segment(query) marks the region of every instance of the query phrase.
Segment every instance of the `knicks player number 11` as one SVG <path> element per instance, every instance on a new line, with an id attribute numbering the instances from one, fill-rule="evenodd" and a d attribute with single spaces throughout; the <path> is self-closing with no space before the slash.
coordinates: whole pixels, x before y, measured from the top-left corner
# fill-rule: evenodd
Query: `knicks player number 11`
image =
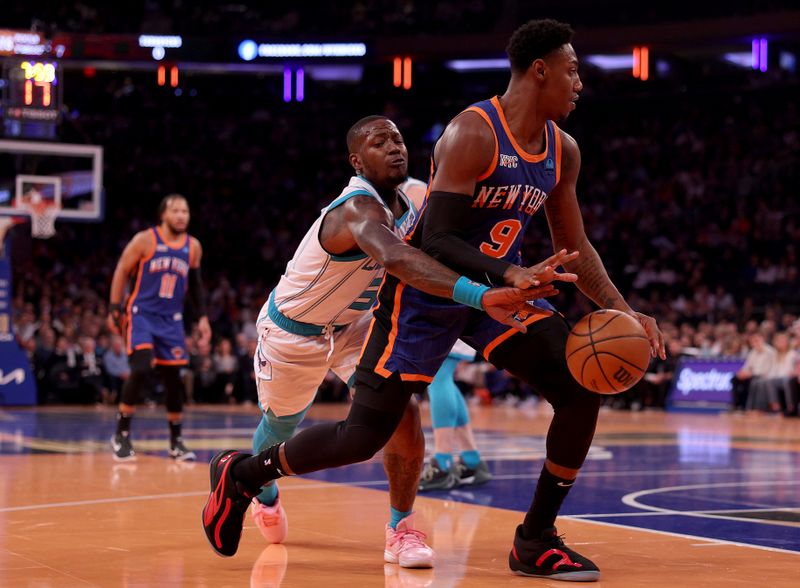
<path id="1" fill-rule="evenodd" d="M 159 297 L 166 299 L 171 299 L 173 298 L 176 285 L 177 281 L 177 276 L 173 274 L 163 274 L 159 291 Z"/>
<path id="2" fill-rule="evenodd" d="M 515 241 L 520 231 L 522 226 L 520 221 L 515 219 L 508 219 L 499 222 L 491 229 L 490 233 L 491 242 L 484 241 L 479 248 L 481 252 L 492 257 L 501 258 L 507 254 Z"/>

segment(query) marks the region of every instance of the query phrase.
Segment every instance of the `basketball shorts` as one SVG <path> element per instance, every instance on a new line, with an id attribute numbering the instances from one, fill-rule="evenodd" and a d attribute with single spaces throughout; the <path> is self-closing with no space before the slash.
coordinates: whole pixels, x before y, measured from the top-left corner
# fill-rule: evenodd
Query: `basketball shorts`
<path id="1" fill-rule="evenodd" d="M 270 409 L 279 417 L 301 413 L 313 400 L 319 387 L 329 370 L 349 386 L 361 351 L 370 321 L 371 313 L 365 313 L 354 322 L 331 334 L 330 338 L 293 334 L 276 325 L 269 316 L 264 316 L 258 323 L 259 342 L 254 358 L 254 367 L 260 404 L 263 411 Z"/>
<path id="2" fill-rule="evenodd" d="M 155 363 L 163 365 L 184 365 L 188 363 L 188 357 L 185 344 L 185 337 L 182 313 L 167 315 L 152 314 L 139 311 L 129 315 L 128 332 L 128 350 L 129 354 L 141 349 L 153 349 Z"/>
<path id="3" fill-rule="evenodd" d="M 374 313 L 373 323 L 358 366 L 357 381 L 373 388 L 380 386 L 380 380 L 388 378 L 394 373 L 398 373 L 401 380 L 430 383 L 459 338 L 491 362 L 494 349 L 518 331 L 489 317 L 485 312 L 462 305 L 451 300 L 429 295 L 403 283 L 388 279 L 383 283 L 387 291 L 381 293 L 381 303 Z M 530 315 L 522 324 L 528 325 L 554 314 L 555 310 L 546 300 L 537 300 L 532 304 L 548 312 Z"/>

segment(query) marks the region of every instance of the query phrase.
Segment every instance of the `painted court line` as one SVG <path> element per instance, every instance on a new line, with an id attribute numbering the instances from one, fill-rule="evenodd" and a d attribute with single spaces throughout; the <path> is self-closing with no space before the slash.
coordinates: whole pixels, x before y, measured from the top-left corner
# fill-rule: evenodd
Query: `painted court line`
<path id="1" fill-rule="evenodd" d="M 119 503 L 189 497 L 209 495 L 209 490 L 178 493 L 170 493 L 134 496 L 62 502 L 37 504 L 11 507 L 0 507 L 0 513 L 7 512 L 13 512 L 55 508 L 66 508 L 100 504 Z M 291 492 L 327 488 L 335 483 L 328 482 L 291 487 Z M 347 485 L 354 486 L 378 486 L 387 484 L 386 480 L 362 482 Z"/>
<path id="2" fill-rule="evenodd" d="M 580 519 L 581 522 L 624 529 L 628 531 L 635 530 L 650 533 L 715 543 L 715 547 L 721 544 L 756 549 L 773 552 L 795 555 L 800 555 L 797 551 L 738 542 L 715 538 L 708 538 L 700 536 L 638 527 L 633 527 L 625 525 L 589 519 Z M 572 519 L 576 517 L 570 516 L 565 516 L 560 518 Z"/>

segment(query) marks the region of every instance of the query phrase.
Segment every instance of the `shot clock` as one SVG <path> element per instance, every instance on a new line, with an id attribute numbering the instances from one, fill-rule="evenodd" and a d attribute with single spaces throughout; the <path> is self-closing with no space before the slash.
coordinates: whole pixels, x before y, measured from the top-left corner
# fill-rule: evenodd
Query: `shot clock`
<path id="1" fill-rule="evenodd" d="M 6 136 L 13 136 L 37 138 L 49 138 L 55 136 L 55 128 L 58 122 L 61 104 L 62 89 L 59 64 L 53 59 L 28 57 L 3 60 L 2 94 L 3 116 Z"/>

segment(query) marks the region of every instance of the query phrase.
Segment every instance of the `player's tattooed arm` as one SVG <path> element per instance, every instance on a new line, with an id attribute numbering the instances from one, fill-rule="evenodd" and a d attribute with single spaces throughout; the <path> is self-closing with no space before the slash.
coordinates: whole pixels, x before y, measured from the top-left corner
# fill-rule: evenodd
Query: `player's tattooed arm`
<path id="1" fill-rule="evenodd" d="M 391 213 L 373 198 L 368 196 L 355 196 L 327 215 L 320 233 L 320 241 L 327 252 L 338 255 L 348 255 L 361 251 L 383 266 L 387 272 L 414 287 L 427 293 L 448 299 L 453 295 L 455 283 L 462 276 L 416 248 L 409 245 L 393 233 L 394 219 Z M 555 288 L 549 285 L 528 290 L 524 294 L 525 299 L 555 295 Z"/>
<path id="2" fill-rule="evenodd" d="M 601 259 L 586 234 L 576 192 L 576 184 L 580 168 L 580 151 L 576 142 L 571 136 L 562 132 L 562 167 L 560 181 L 544 204 L 555 251 L 565 248 L 570 251 L 577 250 L 580 254 L 575 260 L 565 264 L 565 269 L 578 275 L 577 285 L 582 292 L 602 308 L 610 308 L 629 313 L 633 312 L 609 277 Z"/>
<path id="3" fill-rule="evenodd" d="M 664 338 L 654 318 L 632 309 L 611 281 L 599 256 L 586 235 L 582 217 L 576 194 L 576 186 L 580 165 L 580 152 L 576 142 L 571 136 L 562 132 L 562 168 L 560 181 L 545 204 L 552 239 L 555 250 L 566 248 L 579 251 L 580 255 L 573 261 L 565 264 L 566 269 L 578 275 L 577 287 L 588 297 L 601 307 L 619 310 L 632 315 L 642 324 L 650 340 L 652 354 L 665 359 Z"/>

